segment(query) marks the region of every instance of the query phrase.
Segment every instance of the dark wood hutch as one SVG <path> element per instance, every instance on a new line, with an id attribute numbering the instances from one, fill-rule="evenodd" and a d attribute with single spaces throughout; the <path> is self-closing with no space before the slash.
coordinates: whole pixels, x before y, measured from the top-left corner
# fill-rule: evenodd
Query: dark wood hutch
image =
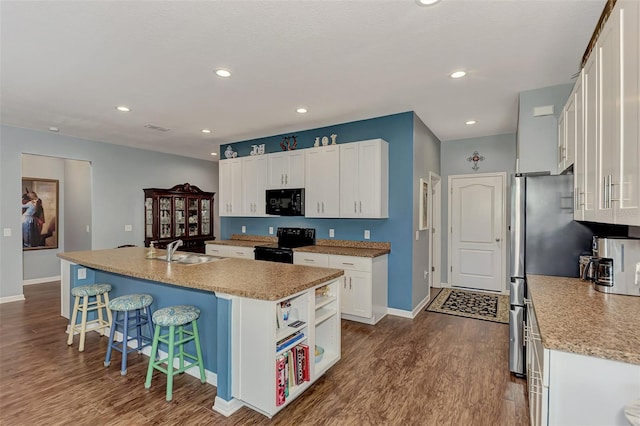
<path id="1" fill-rule="evenodd" d="M 215 193 L 202 191 L 197 186 L 184 183 L 168 189 L 149 188 L 144 190 L 145 200 L 145 246 L 149 248 L 151 241 L 155 242 L 157 248 L 164 249 L 168 243 L 180 239 L 185 243 L 179 250 L 201 253 L 205 253 L 205 241 L 215 239 L 213 232 L 213 217 L 214 197 Z"/>

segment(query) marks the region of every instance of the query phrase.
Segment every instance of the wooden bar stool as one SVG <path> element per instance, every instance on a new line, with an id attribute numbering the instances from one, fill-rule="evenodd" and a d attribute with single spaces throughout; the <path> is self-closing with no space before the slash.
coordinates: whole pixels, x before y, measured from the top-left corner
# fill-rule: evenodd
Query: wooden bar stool
<path id="1" fill-rule="evenodd" d="M 194 306 L 180 305 L 157 310 L 153 315 L 153 321 L 155 325 L 155 330 L 153 342 L 145 384 L 146 389 L 150 389 L 154 368 L 167 375 L 166 401 L 172 401 L 173 376 L 198 365 L 202 384 L 206 382 L 206 378 L 196 319 L 200 316 L 200 310 Z M 160 341 L 168 346 L 168 358 L 156 360 L 158 349 Z M 184 351 L 184 345 L 194 340 L 196 352 L 195 356 Z M 176 355 L 176 346 L 178 347 L 179 369 L 174 369 L 174 359 Z M 161 335 L 161 327 L 170 327 L 167 334 Z M 194 362 L 186 366 L 184 362 L 186 357 Z M 190 323 L 191 331 L 185 329 Z M 167 363 L 166 368 L 161 365 Z"/>
<path id="2" fill-rule="evenodd" d="M 100 283 L 73 287 L 70 292 L 75 298 L 71 321 L 70 320 L 69 334 L 67 344 L 72 345 L 75 332 L 80 333 L 79 351 L 84 351 L 85 341 L 85 337 L 88 325 L 98 324 L 90 329 L 99 331 L 101 335 L 105 335 L 105 328 L 110 327 L 112 320 L 111 312 L 108 307 L 109 300 L 108 293 L 111 289 L 111 284 Z M 88 313 L 91 311 L 97 311 L 97 319 L 88 321 Z M 80 324 L 76 324 L 78 312 L 82 313 Z M 107 320 L 103 318 L 103 308 L 106 312 Z"/>
<path id="3" fill-rule="evenodd" d="M 105 368 L 110 365 L 112 350 L 116 350 L 122 352 L 121 371 L 121 375 L 126 375 L 127 371 L 127 356 L 129 352 L 136 351 L 141 352 L 143 348 L 151 344 L 154 333 L 153 323 L 151 317 L 151 305 L 153 302 L 153 297 L 148 294 L 132 294 L 118 297 L 110 301 L 108 305 L 110 310 L 115 312 L 115 316 L 110 333 L 109 343 L 104 363 Z M 123 336 L 122 342 L 114 342 L 115 333 L 119 326 Z M 145 336 L 142 331 L 142 327 L 146 325 L 149 327 L 149 335 Z M 129 348 L 128 343 L 132 341 L 137 341 L 137 347 Z M 129 338 L 129 330 L 135 327 L 135 334 Z"/>

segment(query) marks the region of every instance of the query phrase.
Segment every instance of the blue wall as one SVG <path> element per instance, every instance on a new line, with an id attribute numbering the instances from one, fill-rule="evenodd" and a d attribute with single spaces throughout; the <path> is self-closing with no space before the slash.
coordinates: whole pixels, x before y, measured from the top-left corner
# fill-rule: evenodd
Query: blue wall
<path id="1" fill-rule="evenodd" d="M 278 217 L 266 218 L 222 217 L 220 239 L 229 239 L 232 233 L 241 234 L 241 226 L 246 225 L 246 234 L 259 235 L 268 235 L 268 227 L 289 226 L 311 227 L 316 229 L 318 238 L 327 239 L 329 227 L 335 230 L 335 239 L 359 240 L 363 241 L 363 232 L 366 228 L 371 231 L 371 241 L 391 242 L 391 252 L 389 256 L 389 288 L 388 299 L 389 307 L 410 311 L 412 307 L 412 239 L 413 207 L 412 191 L 413 167 L 413 111 L 388 116 L 291 133 L 297 135 L 298 149 L 311 148 L 316 137 L 328 136 L 335 133 L 339 144 L 378 138 L 386 140 L 389 144 L 389 218 L 369 220 L 347 219 L 317 219 Z M 264 143 L 266 153 L 281 152 L 280 144 L 283 134 L 269 137 L 234 143 L 232 148 L 238 152 L 238 156 L 248 156 L 252 145 Z M 227 145 L 222 145 L 220 149 L 222 155 Z"/>

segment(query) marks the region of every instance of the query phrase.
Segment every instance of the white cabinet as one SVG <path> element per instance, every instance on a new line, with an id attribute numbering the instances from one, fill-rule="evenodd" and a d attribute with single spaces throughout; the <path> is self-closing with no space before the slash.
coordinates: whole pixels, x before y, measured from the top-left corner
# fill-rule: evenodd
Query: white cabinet
<path id="1" fill-rule="evenodd" d="M 329 267 L 329 255 L 320 253 L 298 252 L 294 252 L 294 264 L 319 267 Z"/>
<path id="2" fill-rule="evenodd" d="M 575 219 L 596 222 L 597 178 L 597 155 L 599 139 L 598 134 L 599 124 L 598 120 L 599 116 L 598 95 L 598 82 L 597 49 L 594 49 L 586 62 L 583 73 L 583 101 L 584 117 L 583 146 L 584 146 L 581 169 L 584 173 L 583 189 L 584 193 L 580 192 L 576 194 L 581 211 Z"/>
<path id="3" fill-rule="evenodd" d="M 238 246 L 227 245 L 217 244 L 207 244 L 205 250 L 206 254 L 218 256 L 223 257 L 242 258 L 247 259 L 254 259 L 254 247 Z"/>
<path id="4" fill-rule="evenodd" d="M 296 150 L 294 151 L 287 151 L 280 153 L 268 154 L 268 180 L 267 185 L 268 189 L 295 188 L 305 188 L 305 150 Z"/>
<path id="5" fill-rule="evenodd" d="M 388 218 L 388 143 L 380 138 L 371 140 L 340 145 L 340 217 L 347 218 Z"/>
<path id="6" fill-rule="evenodd" d="M 558 120 L 558 173 L 563 172 L 573 164 L 575 160 L 576 142 L 576 97 L 577 83 L 568 99 L 566 104 L 561 113 Z"/>
<path id="7" fill-rule="evenodd" d="M 260 217 L 267 216 L 265 212 L 265 192 L 267 184 L 267 174 L 268 170 L 267 159 L 264 155 L 258 156 L 242 157 L 242 214 L 245 216 Z"/>
<path id="8" fill-rule="evenodd" d="M 575 144 L 574 179 L 574 220 L 584 220 L 584 214 L 585 177 L 585 165 L 584 161 L 585 157 L 584 124 L 584 87 L 583 83 L 584 73 L 582 70 L 580 74 L 577 78 L 572 96 L 574 97 L 575 113 Z"/>
<path id="9" fill-rule="evenodd" d="M 387 314 L 388 298 L 388 256 L 384 255 L 374 258 L 303 252 L 295 251 L 294 256 L 294 264 L 340 269 L 344 270 L 345 275 L 339 280 L 340 302 L 342 318 L 374 325 Z"/>
<path id="10" fill-rule="evenodd" d="M 289 404 L 339 360 L 341 356 L 341 341 L 338 281 L 333 280 L 276 302 L 244 298 L 233 300 L 238 313 L 237 336 L 237 342 L 233 356 L 238 362 L 237 374 L 238 384 L 234 389 L 234 396 L 258 411 L 271 417 Z M 306 345 L 309 349 L 309 357 L 306 366 L 309 379 L 298 384 L 288 384 L 285 389 L 280 387 L 278 365 L 282 367 L 282 360 L 288 355 L 290 350 L 299 345 Z M 281 306 L 289 306 L 290 320 L 284 323 Z M 294 342 L 277 344 L 297 333 L 301 337 Z M 316 345 L 324 350 L 322 357 L 316 361 L 315 352 Z M 295 319 L 305 323 L 295 328 L 289 326 Z"/>
<path id="11" fill-rule="evenodd" d="M 339 201 L 340 203 L 340 149 L 339 145 L 330 145 L 316 148 L 308 149 L 306 155 L 305 180 L 306 184 L 305 193 L 305 217 L 317 217 L 336 218 L 340 216 Z"/>
<path id="12" fill-rule="evenodd" d="M 220 216 L 240 216 L 242 213 L 242 161 L 239 157 L 235 159 L 227 159 L 219 161 L 219 212 Z"/>
<path id="13" fill-rule="evenodd" d="M 345 273 L 340 284 L 342 318 L 371 324 L 375 324 L 386 315 L 388 304 L 387 300 L 388 286 L 388 260 L 387 255 L 371 258 L 335 255 L 330 255 L 329 260 L 329 268 L 343 269 Z"/>
<path id="14" fill-rule="evenodd" d="M 640 109 L 640 79 L 639 2 L 632 0 L 622 0 L 617 2 L 598 39 L 597 45 L 599 84 L 599 129 L 597 185 L 596 219 L 600 222 L 631 225 L 640 225 L 640 175 L 639 171 L 640 157 L 639 129 Z"/>

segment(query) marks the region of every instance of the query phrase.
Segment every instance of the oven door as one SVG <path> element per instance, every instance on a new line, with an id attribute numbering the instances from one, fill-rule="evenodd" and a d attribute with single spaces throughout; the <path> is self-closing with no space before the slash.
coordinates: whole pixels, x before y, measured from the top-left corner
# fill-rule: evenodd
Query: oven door
<path id="1" fill-rule="evenodd" d="M 254 256 L 255 260 L 271 261 L 273 262 L 288 263 L 293 264 L 293 253 L 291 250 L 272 248 L 256 247 L 254 251 Z"/>

